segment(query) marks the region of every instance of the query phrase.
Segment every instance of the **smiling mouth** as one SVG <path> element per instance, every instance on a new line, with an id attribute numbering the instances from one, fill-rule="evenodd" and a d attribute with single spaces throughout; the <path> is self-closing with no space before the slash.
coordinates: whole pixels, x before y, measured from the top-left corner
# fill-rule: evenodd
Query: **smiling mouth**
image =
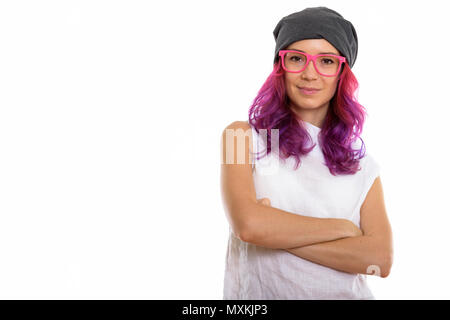
<path id="1" fill-rule="evenodd" d="M 300 92 L 302 92 L 304 94 L 309 95 L 314 94 L 320 91 L 318 90 L 320 89 L 311 89 L 303 88 L 299 88 Z"/>

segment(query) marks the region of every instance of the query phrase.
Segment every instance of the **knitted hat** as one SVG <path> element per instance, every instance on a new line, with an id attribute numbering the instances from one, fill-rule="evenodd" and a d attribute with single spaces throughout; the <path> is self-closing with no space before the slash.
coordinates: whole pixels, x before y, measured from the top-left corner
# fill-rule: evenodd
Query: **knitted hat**
<path id="1" fill-rule="evenodd" d="M 307 8 L 299 12 L 293 13 L 282 18 L 275 27 L 273 33 L 276 43 L 274 62 L 275 64 L 279 58 L 278 52 L 288 47 L 291 43 L 305 39 L 325 39 L 337 49 L 346 59 L 351 69 L 356 61 L 358 49 L 358 41 L 356 31 L 351 22 L 345 19 L 337 12 L 326 7 L 319 7 Z"/>

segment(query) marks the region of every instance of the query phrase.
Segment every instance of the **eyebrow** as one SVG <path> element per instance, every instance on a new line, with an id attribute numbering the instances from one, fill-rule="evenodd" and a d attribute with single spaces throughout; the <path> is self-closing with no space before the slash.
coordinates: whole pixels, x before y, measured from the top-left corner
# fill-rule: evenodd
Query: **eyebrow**
<path id="1" fill-rule="evenodd" d="M 328 54 L 339 55 L 338 53 L 330 52 L 322 52 L 318 54 Z M 288 50 L 292 50 L 301 52 L 306 53 L 306 52 L 301 50 L 295 49 L 286 49 Z"/>

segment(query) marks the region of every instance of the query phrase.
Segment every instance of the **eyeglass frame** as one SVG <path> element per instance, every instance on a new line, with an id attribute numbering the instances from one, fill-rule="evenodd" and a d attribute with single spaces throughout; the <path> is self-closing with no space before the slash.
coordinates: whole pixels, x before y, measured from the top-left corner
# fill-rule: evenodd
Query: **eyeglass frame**
<path id="1" fill-rule="evenodd" d="M 346 62 L 346 58 L 342 56 L 330 54 L 322 54 L 312 55 L 305 52 L 303 52 L 295 50 L 281 50 L 279 51 L 279 55 L 281 58 L 282 66 L 285 71 L 293 73 L 299 73 L 305 70 L 311 60 L 313 61 L 313 64 L 315 69 L 320 75 L 328 77 L 334 77 L 340 72 L 342 64 Z M 316 58 L 321 56 L 330 56 L 337 57 L 339 60 L 339 65 L 336 73 L 332 75 L 326 75 L 319 72 L 316 65 Z M 305 55 L 307 59 L 304 68 L 298 71 L 289 71 L 285 66 L 284 61 L 284 57 L 286 53 L 288 53 L 289 52 L 299 53 Z"/>

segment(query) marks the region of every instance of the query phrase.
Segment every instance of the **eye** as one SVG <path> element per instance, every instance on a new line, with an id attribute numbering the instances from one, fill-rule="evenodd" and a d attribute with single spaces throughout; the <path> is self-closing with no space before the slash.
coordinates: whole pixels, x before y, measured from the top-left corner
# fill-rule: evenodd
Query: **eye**
<path id="1" fill-rule="evenodd" d="M 331 65 L 337 63 L 337 59 L 333 57 L 325 57 L 321 58 L 321 63 L 325 65 Z"/>
<path id="2" fill-rule="evenodd" d="M 290 59 L 292 61 L 298 62 L 299 61 L 302 59 L 300 56 L 291 56 Z"/>
<path id="3" fill-rule="evenodd" d="M 332 64 L 335 62 L 333 60 L 328 58 L 324 58 L 323 60 L 322 58 L 322 62 L 324 62 L 326 64 Z"/>

